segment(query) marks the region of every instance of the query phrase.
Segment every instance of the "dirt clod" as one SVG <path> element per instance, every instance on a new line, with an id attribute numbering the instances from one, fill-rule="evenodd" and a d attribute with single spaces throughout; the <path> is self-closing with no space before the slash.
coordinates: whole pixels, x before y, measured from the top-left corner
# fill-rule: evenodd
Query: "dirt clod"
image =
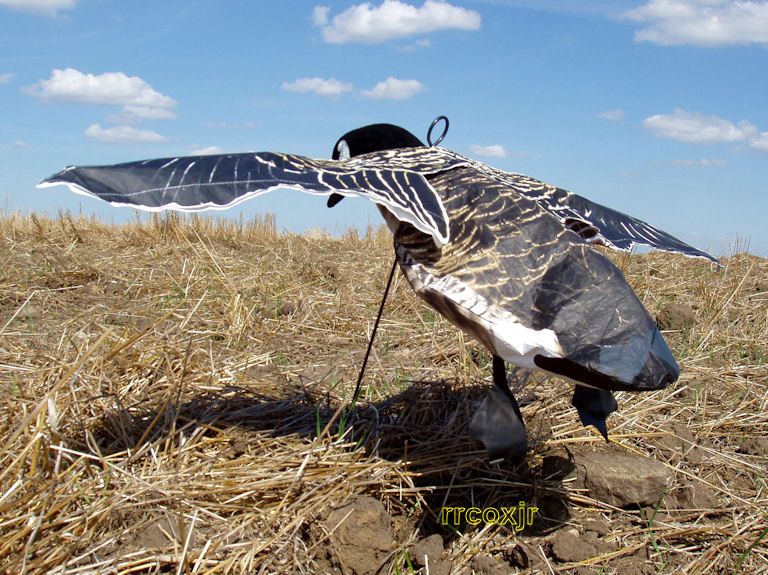
<path id="1" fill-rule="evenodd" d="M 510 566 L 501 558 L 482 553 L 481 553 L 474 556 L 471 561 L 471 566 L 475 575 L 507 575 L 510 571 Z"/>
<path id="2" fill-rule="evenodd" d="M 283 316 L 287 316 L 291 315 L 295 313 L 299 310 L 300 306 L 300 302 L 296 301 L 287 301 L 281 303 L 277 311 L 278 315 Z"/>
<path id="3" fill-rule="evenodd" d="M 333 557 L 344 574 L 365 575 L 374 573 L 385 560 L 396 545 L 392 532 L 392 519 L 380 501 L 369 496 L 362 496 L 331 512 L 324 522 L 324 526 L 329 535 Z"/>
<path id="4" fill-rule="evenodd" d="M 582 561 L 597 554 L 597 549 L 595 545 L 583 538 L 576 529 L 562 529 L 555 534 L 551 542 L 552 554 L 559 562 L 577 562 Z"/>
<path id="5" fill-rule="evenodd" d="M 715 491 L 704 483 L 691 481 L 685 483 L 676 491 L 675 498 L 679 507 L 686 509 L 710 509 L 717 506 L 717 496 Z"/>
<path id="6" fill-rule="evenodd" d="M 585 528 L 596 533 L 600 538 L 610 533 L 610 528 L 607 522 L 603 518 L 599 517 L 598 518 L 587 520 L 585 523 Z"/>
<path id="7" fill-rule="evenodd" d="M 679 424 L 674 424 L 669 435 L 664 436 L 659 439 L 658 445 L 661 450 L 665 460 L 670 461 L 679 459 L 681 455 L 688 462 L 694 465 L 702 464 L 704 458 L 703 454 L 693 433 L 686 426 Z"/>
<path id="8" fill-rule="evenodd" d="M 768 438 L 762 437 L 745 437 L 740 442 L 738 448 L 739 453 L 762 457 L 764 458 L 768 457 Z"/>
<path id="9" fill-rule="evenodd" d="M 451 568 L 451 562 L 444 557 L 444 545 L 443 538 L 438 534 L 434 534 L 420 540 L 411 548 L 410 553 L 413 562 L 416 566 L 425 568 L 430 574 L 441 575 L 449 575 Z"/>
<path id="10" fill-rule="evenodd" d="M 525 569 L 529 567 L 530 563 L 529 553 L 532 551 L 523 544 L 515 544 L 507 547 L 503 552 L 504 559 L 512 566 Z"/>
<path id="11" fill-rule="evenodd" d="M 594 452 L 576 455 L 574 459 L 580 475 L 591 497 L 617 507 L 643 506 L 656 504 L 671 487 L 673 476 L 667 467 L 650 458 L 611 451 L 607 452 Z"/>
<path id="12" fill-rule="evenodd" d="M 656 320 L 661 330 L 685 330 L 691 328 L 695 322 L 695 311 L 690 305 L 679 303 L 671 303 L 662 308 L 658 314 Z"/>
<path id="13" fill-rule="evenodd" d="M 417 565 L 422 566 L 427 564 L 426 557 L 433 561 L 438 559 L 443 555 L 444 549 L 444 545 L 442 537 L 438 534 L 434 534 L 419 541 L 412 547 L 411 554 L 413 560 Z"/>

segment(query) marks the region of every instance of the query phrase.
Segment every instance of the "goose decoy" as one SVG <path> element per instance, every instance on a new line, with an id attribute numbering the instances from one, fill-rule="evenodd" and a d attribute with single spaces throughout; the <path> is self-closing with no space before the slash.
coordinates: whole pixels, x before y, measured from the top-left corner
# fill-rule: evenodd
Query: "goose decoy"
<path id="1" fill-rule="evenodd" d="M 348 132 L 335 144 L 331 160 L 312 159 L 298 155 L 267 152 L 167 158 L 96 167 L 70 167 L 40 182 L 40 187 L 64 184 L 73 191 L 102 199 L 115 206 L 129 206 L 153 211 L 169 209 L 188 211 L 227 208 L 280 187 L 329 196 L 329 207 L 347 196 L 360 196 L 375 201 L 393 234 L 397 261 L 414 291 L 456 326 L 480 340 L 492 353 L 493 386 L 470 423 L 470 434 L 484 443 L 491 460 L 521 457 L 527 450 L 527 435 L 518 403 L 508 385 L 505 362 L 553 374 L 577 384 L 572 400 L 583 425 L 594 425 L 607 440 L 606 417 L 618 408 L 612 390 L 645 391 L 663 388 L 678 379 L 679 367 L 658 328 L 617 267 L 589 245 L 599 244 L 626 251 L 638 244 L 718 262 L 709 255 L 644 222 L 527 176 L 500 171 L 447 149 L 426 145 L 405 129 L 389 124 L 375 124 Z"/>

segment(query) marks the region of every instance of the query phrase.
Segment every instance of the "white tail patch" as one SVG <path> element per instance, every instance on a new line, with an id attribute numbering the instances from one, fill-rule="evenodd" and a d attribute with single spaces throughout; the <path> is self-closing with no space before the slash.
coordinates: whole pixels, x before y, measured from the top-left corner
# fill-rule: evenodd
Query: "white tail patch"
<path id="1" fill-rule="evenodd" d="M 429 273 L 422 264 L 414 263 L 410 265 L 402 265 L 404 272 L 415 292 L 460 328 L 481 340 L 485 344 L 491 346 L 491 351 L 505 360 L 522 367 L 532 369 L 539 369 L 535 364 L 533 359 L 537 354 L 549 357 L 563 357 L 564 354 L 556 333 L 549 329 L 537 330 L 523 325 L 518 317 L 508 311 L 490 302 L 466 284 L 450 275 L 438 278 Z M 451 301 L 462 318 L 457 318 L 436 306 L 439 298 L 438 294 Z"/>

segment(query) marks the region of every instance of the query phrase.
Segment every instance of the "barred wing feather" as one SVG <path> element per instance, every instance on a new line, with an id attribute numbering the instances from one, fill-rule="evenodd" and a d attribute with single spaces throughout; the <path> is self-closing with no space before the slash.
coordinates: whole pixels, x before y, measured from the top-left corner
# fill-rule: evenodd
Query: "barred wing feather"
<path id="1" fill-rule="evenodd" d="M 689 245 L 669 234 L 643 221 L 592 201 L 571 192 L 545 183 L 525 175 L 506 172 L 480 164 L 483 171 L 515 192 L 535 201 L 561 222 L 564 226 L 580 236 L 589 243 L 604 245 L 618 250 L 629 251 L 636 245 L 644 245 L 658 250 L 679 253 L 687 256 L 704 258 L 719 264 L 718 260 L 710 254 Z"/>
<path id="2" fill-rule="evenodd" d="M 106 166 L 70 167 L 42 181 L 38 187 L 66 184 L 72 191 L 101 199 L 113 205 L 125 205 L 152 211 L 165 210 L 194 211 L 226 208 L 281 187 L 322 195 L 336 194 L 365 197 L 389 209 L 398 219 L 410 223 L 442 244 L 449 242 L 448 217 L 440 198 L 422 174 L 452 166 L 449 157 L 431 167 L 418 162 L 412 168 L 406 160 L 392 162 L 393 154 L 386 152 L 365 155 L 343 161 L 317 160 L 296 155 L 261 152 L 223 155 L 197 156 L 157 159 Z"/>
<path id="3" fill-rule="evenodd" d="M 680 253 L 690 257 L 696 257 L 705 258 L 715 263 L 720 263 L 717 259 L 708 253 L 688 245 L 675 237 L 643 221 L 610 208 L 591 201 L 576 194 L 565 192 L 567 194 L 561 206 L 562 216 L 569 222 L 569 216 L 574 221 L 581 220 L 598 230 L 598 242 L 618 250 L 630 251 L 637 245 L 643 245 L 663 251 Z"/>

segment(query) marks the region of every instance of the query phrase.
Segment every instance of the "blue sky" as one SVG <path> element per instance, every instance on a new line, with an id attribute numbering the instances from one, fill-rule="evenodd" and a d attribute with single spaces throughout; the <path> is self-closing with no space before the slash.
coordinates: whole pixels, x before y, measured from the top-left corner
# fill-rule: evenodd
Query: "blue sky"
<path id="1" fill-rule="evenodd" d="M 116 222 L 131 216 L 129 208 L 115 209 L 59 188 L 36 190 L 35 183 L 68 164 L 101 164 L 204 152 L 281 151 L 328 158 L 335 141 L 346 131 L 373 122 L 398 123 L 423 139 L 431 119 L 443 113 L 451 118 L 451 130 L 442 145 L 505 170 L 529 174 L 645 220 L 698 247 L 726 256 L 737 238 L 749 240 L 751 252 L 768 257 L 766 225 L 768 175 L 768 0 L 683 0 L 540 1 L 528 0 L 402 0 L 291 2 L 186 0 L 116 2 L 112 0 L 0 0 L 0 207 L 8 211 L 85 211 Z M 322 200 L 286 190 L 259 197 L 230 215 L 268 211 L 276 214 L 279 226 L 297 232 L 322 225 L 333 231 L 380 221 L 377 211 L 363 200 L 346 201 L 329 211 Z"/>

